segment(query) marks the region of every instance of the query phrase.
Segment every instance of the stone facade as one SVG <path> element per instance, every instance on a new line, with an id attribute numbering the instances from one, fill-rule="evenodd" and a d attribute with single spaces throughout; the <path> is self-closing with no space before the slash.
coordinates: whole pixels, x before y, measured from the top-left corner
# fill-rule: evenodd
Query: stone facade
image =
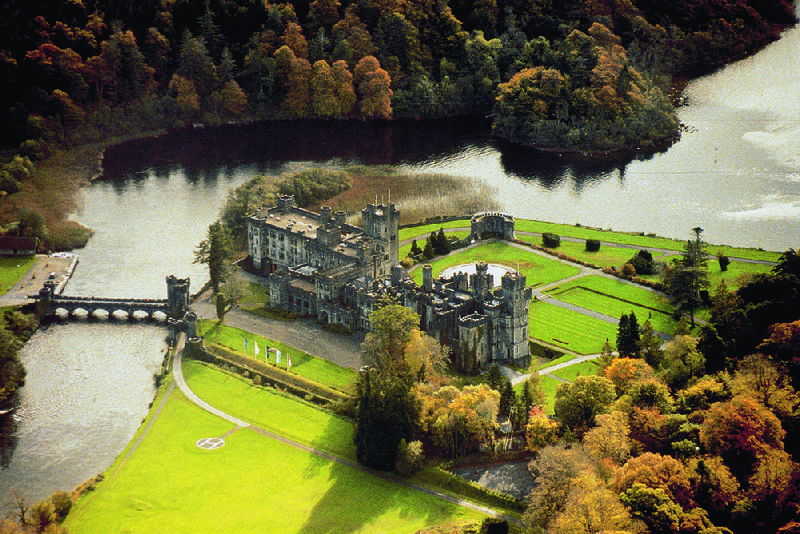
<path id="1" fill-rule="evenodd" d="M 470 238 L 472 241 L 481 239 L 487 235 L 491 235 L 500 237 L 506 240 L 510 240 L 514 238 L 514 228 L 515 222 L 513 217 L 507 214 L 492 212 L 485 212 L 473 215 L 471 219 L 471 231 Z"/>
<path id="2" fill-rule="evenodd" d="M 420 315 L 422 329 L 441 343 L 451 347 L 454 360 L 463 369 L 475 371 L 495 361 L 527 365 L 530 360 L 528 345 L 528 306 L 531 296 L 524 276 L 515 272 L 506 273 L 497 288 L 485 264 L 478 264 L 475 275 L 459 273 L 448 279 L 433 280 L 431 265 L 423 265 L 423 286 L 417 286 L 398 263 L 399 212 L 394 205 L 369 204 L 362 211 L 362 228 L 346 224 L 344 212 L 331 213 L 331 208 L 324 206 L 318 214 L 295 207 L 291 197 L 279 197 L 277 206 L 260 210 L 247 219 L 248 251 L 255 270 L 268 278 L 270 304 L 306 316 L 312 316 L 324 324 L 341 324 L 352 330 L 368 330 L 370 314 L 384 295 L 391 295 Z M 473 218 L 473 234 L 478 229 L 477 238 L 487 233 L 513 237 L 513 218 L 499 214 L 482 214 Z"/>

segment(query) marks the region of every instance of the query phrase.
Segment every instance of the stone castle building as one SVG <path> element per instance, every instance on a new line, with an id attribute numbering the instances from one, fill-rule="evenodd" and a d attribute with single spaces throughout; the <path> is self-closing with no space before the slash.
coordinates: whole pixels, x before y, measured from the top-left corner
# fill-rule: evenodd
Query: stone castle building
<path id="1" fill-rule="evenodd" d="M 528 346 L 528 307 L 531 296 L 524 276 L 515 272 L 507 272 L 496 289 L 485 264 L 478 264 L 475 274 L 458 273 L 447 279 L 433 280 L 431 265 L 423 265 L 423 286 L 417 286 L 398 263 L 399 210 L 393 204 L 368 204 L 361 212 L 362 228 L 347 224 L 343 212 L 332 213 L 331 207 L 323 207 L 318 214 L 296 207 L 291 196 L 280 196 L 277 206 L 260 210 L 247 218 L 248 253 L 255 271 L 268 278 L 271 305 L 283 308 L 304 316 L 312 316 L 324 324 L 340 324 L 352 330 L 369 330 L 369 313 L 376 308 L 381 297 L 391 295 L 420 315 L 422 329 L 441 343 L 451 347 L 454 360 L 459 367 L 472 371 L 496 361 L 526 365 L 531 361 Z M 472 233 L 481 236 L 487 233 L 508 238 L 513 237 L 513 218 L 502 214 L 482 214 L 473 218 Z"/>

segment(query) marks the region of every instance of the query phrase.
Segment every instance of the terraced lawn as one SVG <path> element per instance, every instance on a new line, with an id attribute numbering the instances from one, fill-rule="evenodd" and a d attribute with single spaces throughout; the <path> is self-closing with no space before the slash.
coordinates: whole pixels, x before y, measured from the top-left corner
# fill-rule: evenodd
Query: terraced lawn
<path id="1" fill-rule="evenodd" d="M 600 353 L 603 345 L 607 339 L 613 343 L 617 334 L 617 325 L 562 308 L 550 303 L 539 301 L 532 301 L 529 310 L 529 333 L 530 337 L 579 354 L 593 354 Z"/>
<path id="2" fill-rule="evenodd" d="M 587 276 L 563 284 L 548 292 L 553 298 L 616 318 L 631 312 L 635 313 L 640 324 L 649 318 L 655 330 L 671 334 L 674 330 L 675 322 L 672 318 L 673 308 L 666 297 L 643 288 L 637 287 L 618 280 L 597 276 Z"/>
<path id="3" fill-rule="evenodd" d="M 500 264 L 517 269 L 526 276 L 527 286 L 534 286 L 545 285 L 575 275 L 581 271 L 578 267 L 562 263 L 556 260 L 541 256 L 503 241 L 494 241 L 435 260 L 431 263 L 434 278 L 438 277 L 442 270 L 449 267 L 481 261 Z M 411 275 L 413 280 L 419 285 L 422 281 L 422 269 L 415 269 Z M 500 280 L 495 280 L 495 284 L 499 284 Z"/>

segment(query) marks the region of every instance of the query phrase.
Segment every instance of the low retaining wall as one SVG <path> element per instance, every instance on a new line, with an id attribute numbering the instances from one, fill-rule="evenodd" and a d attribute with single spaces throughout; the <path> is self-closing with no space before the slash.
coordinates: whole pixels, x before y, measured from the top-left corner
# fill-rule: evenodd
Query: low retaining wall
<path id="1" fill-rule="evenodd" d="M 186 347 L 186 355 L 194 359 L 217 365 L 224 364 L 234 368 L 241 374 L 246 371 L 250 374 L 250 378 L 259 377 L 261 385 L 283 390 L 291 394 L 319 405 L 326 405 L 332 403 L 341 402 L 351 399 L 349 395 L 326 387 L 296 375 L 257 361 L 244 358 L 217 345 L 205 346 L 199 338 L 187 340 Z"/>

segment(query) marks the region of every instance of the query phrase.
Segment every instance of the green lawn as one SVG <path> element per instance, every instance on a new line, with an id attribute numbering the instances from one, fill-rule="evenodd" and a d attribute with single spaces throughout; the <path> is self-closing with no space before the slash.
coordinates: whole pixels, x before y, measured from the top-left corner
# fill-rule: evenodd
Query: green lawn
<path id="1" fill-rule="evenodd" d="M 623 314 L 634 312 L 640 324 L 649 318 L 655 330 L 670 333 L 674 332 L 675 322 L 672 318 L 673 308 L 666 297 L 657 293 L 614 279 L 597 276 L 588 276 L 565 283 L 548 292 L 553 298 L 605 314 L 618 319 Z"/>
<path id="2" fill-rule="evenodd" d="M 616 232 L 570 225 L 520 219 L 516 219 L 515 228 L 516 232 L 533 232 L 540 233 L 549 232 L 561 236 L 575 237 L 581 239 L 597 239 L 605 242 L 632 245 L 644 248 L 657 248 L 679 251 L 684 250 L 685 240 L 680 240 L 653 236 Z M 776 262 L 781 253 L 749 248 L 737 248 L 724 245 L 709 245 L 709 251 L 714 255 L 718 250 L 727 256 Z M 692 237 L 691 231 L 687 229 L 686 240 Z"/>
<path id="3" fill-rule="evenodd" d="M 438 277 L 442 270 L 448 267 L 480 261 L 504 265 L 517 269 L 526 276 L 527 286 L 545 285 L 579 273 L 580 268 L 535 254 L 530 251 L 513 246 L 503 241 L 495 241 L 432 261 L 434 279 Z M 422 269 L 416 269 L 412 274 L 412 278 L 417 284 L 421 284 L 422 278 Z M 500 283 L 499 279 L 495 281 L 496 285 Z"/>
<path id="4" fill-rule="evenodd" d="M 715 289 L 723 279 L 729 290 L 733 290 L 738 289 L 741 285 L 741 279 L 745 278 L 749 275 L 771 272 L 773 265 L 752 264 L 734 261 L 731 261 L 726 272 L 720 271 L 718 261 L 713 260 L 708 262 L 708 271 L 709 291 L 713 294 Z"/>
<path id="5" fill-rule="evenodd" d="M 355 449 L 353 443 L 353 426 L 351 422 L 304 402 L 292 398 L 278 395 L 273 389 L 258 387 L 234 374 L 220 372 L 214 367 L 188 360 L 184 366 L 184 375 L 191 389 L 203 400 L 227 413 L 234 414 L 252 424 L 342 457 L 355 461 Z"/>
<path id="6" fill-rule="evenodd" d="M 529 337 L 581 354 L 599 354 L 606 339 L 612 342 L 616 339 L 617 331 L 617 325 L 562 308 L 546 302 L 538 301 L 532 301 L 530 305 L 529 318 Z"/>
<path id="7" fill-rule="evenodd" d="M 578 363 L 553 372 L 552 375 L 571 382 L 574 381 L 577 376 L 589 376 L 598 374 L 600 368 L 599 364 L 596 360 L 587 361 Z"/>
<path id="8" fill-rule="evenodd" d="M 411 243 L 404 245 L 399 248 L 399 258 L 402 259 L 408 256 L 410 252 L 412 244 Z M 458 239 L 462 239 L 470 235 L 470 231 L 459 231 L 445 234 L 449 237 L 454 237 Z M 425 234 L 427 235 L 422 235 L 417 238 L 417 244 L 420 249 L 423 249 L 425 245 L 426 239 L 429 234 Z"/>
<path id="9" fill-rule="evenodd" d="M 601 246 L 600 250 L 595 252 L 589 252 L 585 250 L 585 242 L 571 242 L 562 240 L 561 244 L 555 251 L 576 259 L 603 267 L 608 267 L 615 266 L 620 267 L 635 255 L 637 251 L 630 248 L 605 245 Z M 529 236 L 520 236 L 523 241 L 541 246 L 542 242 L 541 237 Z M 657 252 L 652 254 L 656 258 L 663 256 L 663 253 Z"/>
<path id="10" fill-rule="evenodd" d="M 432 232 L 437 231 L 441 228 L 470 228 L 471 225 L 470 218 L 466 218 L 462 220 L 456 220 L 443 223 L 436 223 L 419 226 L 400 228 L 398 237 L 399 241 L 403 241 L 407 239 L 423 237 L 423 243 L 418 243 L 421 248 L 424 244 L 424 238 L 428 236 Z"/>
<path id="11" fill-rule="evenodd" d="M 37 261 L 36 256 L 30 256 L 26 257 L 0 257 L 0 294 L 4 294 L 14 285 L 18 282 Z"/>
<path id="12" fill-rule="evenodd" d="M 199 320 L 199 332 L 207 341 L 219 344 L 231 350 L 251 358 L 256 358 L 254 351 L 257 343 L 260 353 L 256 359 L 263 361 L 265 356 L 265 347 L 277 348 L 282 354 L 281 366 L 285 369 L 287 353 L 291 355 L 292 361 L 291 371 L 309 379 L 347 393 L 353 393 L 358 374 L 352 369 L 346 368 L 308 354 L 279 342 L 232 327 L 225 325 L 219 325 L 215 320 Z M 276 356 L 273 351 L 269 356 L 269 363 L 275 364 Z M 244 339 L 249 340 L 246 355 L 244 345 Z"/>
<path id="13" fill-rule="evenodd" d="M 133 456 L 116 472 L 119 461 L 106 472 L 106 480 L 76 503 L 64 526 L 74 534 L 101 532 L 105 533 L 284 532 L 411 532 L 433 525 L 457 521 L 480 520 L 480 515 L 403 486 L 318 457 L 243 428 L 225 436 L 225 446 L 215 450 L 202 450 L 195 446 L 197 439 L 222 436 L 234 429 L 231 424 L 194 406 L 176 388 L 151 430 Z M 195 386 L 205 381 L 229 383 L 222 373 L 187 362 Z M 305 416 L 315 417 L 315 408 L 303 405 L 308 411 L 299 410 L 290 425 L 294 427 L 306 426 Z M 247 411 L 255 409 L 263 397 L 253 397 Z"/>

